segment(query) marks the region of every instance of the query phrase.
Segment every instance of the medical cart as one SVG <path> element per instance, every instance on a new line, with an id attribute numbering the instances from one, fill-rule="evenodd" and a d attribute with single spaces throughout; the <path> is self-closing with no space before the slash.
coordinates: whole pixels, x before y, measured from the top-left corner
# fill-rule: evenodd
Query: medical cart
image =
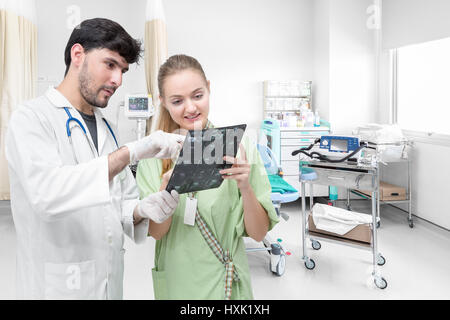
<path id="1" fill-rule="evenodd" d="M 390 143 L 373 143 L 369 142 L 367 146 L 374 148 L 377 154 L 381 154 L 378 164 L 386 166 L 390 164 L 397 163 L 406 164 L 407 168 L 407 182 L 406 199 L 402 200 L 381 200 L 379 187 L 378 187 L 376 200 L 377 200 L 377 216 L 380 220 L 380 205 L 387 204 L 392 206 L 400 210 L 405 211 L 395 205 L 400 204 L 408 204 L 407 218 L 410 229 L 414 227 L 412 216 L 412 195 L 411 162 L 411 157 L 407 157 L 406 150 L 407 147 L 413 147 L 413 143 L 410 141 L 400 141 L 402 142 Z M 350 192 L 365 199 L 371 200 L 372 197 L 367 195 L 359 190 L 349 188 L 347 191 L 347 209 L 351 211 L 350 200 Z M 385 149 L 387 148 L 397 148 L 401 154 L 401 156 L 387 156 L 383 157 L 380 149 Z M 378 186 L 380 185 L 380 178 L 381 174 L 378 174 Z M 381 166 L 379 166 L 380 170 Z"/>
<path id="2" fill-rule="evenodd" d="M 387 286 L 387 281 L 379 274 L 378 267 L 385 264 L 386 260 L 378 251 L 377 238 L 377 196 L 379 184 L 378 174 L 379 170 L 378 166 L 354 164 L 345 162 L 341 163 L 331 163 L 314 160 L 306 161 L 300 160 L 300 173 L 302 207 L 302 229 L 303 259 L 307 269 L 314 270 L 315 264 L 313 259 L 309 258 L 307 254 L 306 239 L 310 239 L 313 249 L 319 250 L 321 246 L 319 240 L 329 242 L 345 245 L 368 250 L 372 252 L 373 264 L 373 270 L 372 274 L 375 284 L 378 288 L 385 289 Z M 305 188 L 307 183 L 312 191 L 313 185 L 331 185 L 349 188 L 350 189 L 359 189 L 370 190 L 372 193 L 372 222 L 370 226 L 371 235 L 371 239 L 370 243 L 350 240 L 310 231 L 308 225 L 308 216 L 312 214 L 313 200 L 313 192 L 310 192 L 310 210 L 306 211 L 306 203 Z"/>

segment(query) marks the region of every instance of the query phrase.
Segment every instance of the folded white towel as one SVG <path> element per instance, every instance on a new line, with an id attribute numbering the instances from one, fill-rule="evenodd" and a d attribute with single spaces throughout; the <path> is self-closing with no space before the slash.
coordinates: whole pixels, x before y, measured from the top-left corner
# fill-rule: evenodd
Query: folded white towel
<path id="1" fill-rule="evenodd" d="M 360 224 L 366 224 L 372 222 L 372 216 L 368 214 L 365 214 L 347 210 L 327 205 L 318 203 L 316 203 L 312 209 L 312 215 L 315 226 L 319 229 L 335 233 L 341 235 L 343 235 L 351 230 Z"/>
<path id="2" fill-rule="evenodd" d="M 371 123 L 361 126 L 360 126 L 353 130 L 353 134 L 357 135 L 363 140 L 368 141 L 379 144 L 388 143 L 395 143 L 405 141 L 405 137 L 402 130 L 399 125 L 394 124 L 392 125 L 384 125 Z"/>

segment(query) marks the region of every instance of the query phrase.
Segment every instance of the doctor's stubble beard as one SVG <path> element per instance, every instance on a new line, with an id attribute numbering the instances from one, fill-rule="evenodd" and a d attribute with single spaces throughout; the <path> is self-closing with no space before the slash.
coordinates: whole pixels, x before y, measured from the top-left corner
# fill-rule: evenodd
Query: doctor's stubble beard
<path id="1" fill-rule="evenodd" d="M 105 108 L 109 102 L 109 98 L 103 103 L 97 100 L 99 94 L 102 89 L 107 89 L 112 90 L 114 93 L 117 88 L 109 86 L 101 86 L 96 92 L 90 88 L 92 87 L 93 80 L 87 69 L 88 69 L 87 62 L 87 58 L 83 64 L 81 71 L 79 75 L 79 82 L 80 92 L 85 101 L 89 104 L 94 107 Z"/>

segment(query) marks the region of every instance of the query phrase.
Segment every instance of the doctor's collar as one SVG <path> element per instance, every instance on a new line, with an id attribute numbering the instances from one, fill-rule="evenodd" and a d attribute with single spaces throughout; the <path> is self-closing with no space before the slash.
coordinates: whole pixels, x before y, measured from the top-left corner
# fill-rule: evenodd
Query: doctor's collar
<path id="1" fill-rule="evenodd" d="M 50 86 L 46 92 L 45 94 L 46 96 L 55 107 L 62 108 L 66 107 L 70 109 L 76 110 L 78 111 L 68 100 L 65 96 L 54 87 Z M 99 109 L 101 108 L 93 107 L 94 114 L 101 117 L 102 118 L 104 117 L 103 112 Z"/>
<path id="2" fill-rule="evenodd" d="M 54 87 L 50 86 L 46 92 L 45 94 L 46 96 L 55 107 L 62 108 L 67 107 L 73 109 L 75 109 L 64 95 L 60 92 Z"/>

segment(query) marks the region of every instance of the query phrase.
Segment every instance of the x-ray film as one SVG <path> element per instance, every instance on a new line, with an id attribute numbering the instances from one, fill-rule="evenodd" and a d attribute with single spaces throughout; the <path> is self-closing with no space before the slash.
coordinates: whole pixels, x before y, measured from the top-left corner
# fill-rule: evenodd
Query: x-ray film
<path id="1" fill-rule="evenodd" d="M 202 130 L 190 130 L 187 135 L 166 189 L 169 192 L 174 189 L 180 194 L 210 189 L 219 187 L 223 181 L 222 176 L 218 171 L 231 167 L 233 164 L 226 163 L 223 159 L 224 155 L 235 157 L 242 137 L 246 128 L 245 124 L 240 125 Z"/>

